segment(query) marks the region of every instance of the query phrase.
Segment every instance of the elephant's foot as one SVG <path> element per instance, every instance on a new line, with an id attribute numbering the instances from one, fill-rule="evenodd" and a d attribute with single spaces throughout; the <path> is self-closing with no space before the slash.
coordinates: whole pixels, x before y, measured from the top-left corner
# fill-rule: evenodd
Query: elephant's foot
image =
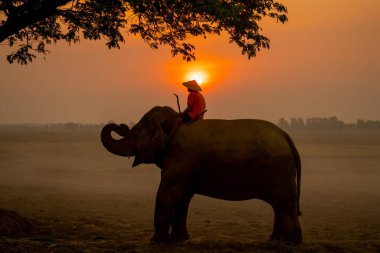
<path id="1" fill-rule="evenodd" d="M 269 240 L 270 241 L 280 241 L 280 237 L 281 238 L 279 234 L 274 232 L 270 235 Z"/>
<path id="2" fill-rule="evenodd" d="M 303 238 L 302 233 L 301 231 L 294 231 L 291 233 L 287 234 L 284 236 L 284 240 L 288 243 L 297 245 L 302 243 L 303 242 Z"/>
<path id="3" fill-rule="evenodd" d="M 160 235 L 156 233 L 155 233 L 151 239 L 151 242 L 158 243 L 176 243 L 185 241 L 189 239 L 189 236 L 187 232 L 182 232 L 180 233 L 171 233 L 169 237 L 169 235 Z"/>
<path id="4" fill-rule="evenodd" d="M 190 238 L 187 232 L 188 231 L 183 231 L 185 232 L 172 232 L 170 236 L 171 241 L 174 242 L 182 242 L 188 240 Z"/>
<path id="5" fill-rule="evenodd" d="M 155 233 L 151 239 L 151 242 L 158 243 L 170 243 L 171 241 L 171 239 L 168 234 L 165 234 L 163 235 Z"/>
<path id="6" fill-rule="evenodd" d="M 291 232 L 281 234 L 279 233 L 273 232 L 270 236 L 269 240 L 272 241 L 282 242 L 284 243 L 297 245 L 301 243 L 302 243 L 303 239 L 302 234 L 303 233 L 295 231 L 297 232 Z"/>

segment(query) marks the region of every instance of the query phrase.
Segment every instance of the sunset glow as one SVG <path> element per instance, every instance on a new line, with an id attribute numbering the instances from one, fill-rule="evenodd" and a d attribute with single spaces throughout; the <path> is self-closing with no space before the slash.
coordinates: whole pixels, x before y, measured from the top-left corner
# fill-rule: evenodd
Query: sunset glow
<path id="1" fill-rule="evenodd" d="M 237 66 L 234 62 L 229 59 L 225 59 L 220 57 L 216 55 L 202 54 L 200 52 L 198 59 L 195 61 L 189 62 L 185 62 L 181 59 L 170 59 L 165 66 L 164 71 L 163 71 L 165 80 L 169 83 L 171 87 L 177 89 L 179 84 L 183 82 L 192 80 L 196 80 L 199 85 L 201 85 L 203 91 L 208 93 L 217 90 L 223 89 L 223 85 L 224 80 L 229 80 L 233 73 L 233 69 Z"/>
<path id="2" fill-rule="evenodd" d="M 108 50 L 104 41 L 82 40 L 80 44 L 72 45 L 61 43 L 48 46 L 52 53 L 44 60 L 41 56 L 26 67 L 8 63 L 5 57 L 16 48 L 0 46 L 2 61 L 0 65 L 0 122 L 6 123 L 13 122 L 70 122 L 95 123 L 113 121 L 123 123 L 136 122 L 151 108 L 157 105 L 171 106 L 177 110 L 177 103 L 172 93 L 179 94 L 182 109 L 186 107 L 187 90 L 181 83 L 195 79 L 201 85 L 207 104 L 207 118 L 235 119 L 242 118 L 259 118 L 277 122 L 279 118 L 326 116 L 335 116 L 347 122 L 356 122 L 357 118 L 379 120 L 380 116 L 378 95 L 380 91 L 379 60 L 380 29 L 379 0 L 356 1 L 352 0 L 327 1 L 323 0 L 309 1 L 284 1 L 289 11 L 289 21 L 283 26 L 269 19 L 262 19 L 263 33 L 271 39 L 271 50 L 261 50 L 256 57 L 249 60 L 235 43 L 229 43 L 229 33 L 191 38 L 187 41 L 196 47 L 196 61 L 186 62 L 179 56 L 173 58 L 169 47 L 163 46 L 153 51 L 140 37 L 128 36 L 128 43 L 122 44 L 120 50 Z M 359 49 L 364 40 L 366 46 Z"/>
<path id="3" fill-rule="evenodd" d="M 188 80 L 196 80 L 199 85 L 200 85 L 204 84 L 207 80 L 207 74 L 205 72 L 201 71 L 192 71 L 194 72 L 190 72 L 187 74 L 185 79 Z"/>

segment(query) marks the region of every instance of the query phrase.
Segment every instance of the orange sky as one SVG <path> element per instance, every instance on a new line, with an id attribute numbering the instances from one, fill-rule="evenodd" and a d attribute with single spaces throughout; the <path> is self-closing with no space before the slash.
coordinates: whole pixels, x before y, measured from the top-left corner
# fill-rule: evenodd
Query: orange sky
<path id="1" fill-rule="evenodd" d="M 380 119 L 380 11 L 380 0 L 291 0 L 282 2 L 289 8 L 289 22 L 285 25 L 268 22 L 263 23 L 264 33 L 271 38 L 271 49 L 259 52 L 257 57 L 249 62 L 236 45 L 230 44 L 225 36 L 194 40 L 197 51 L 197 61 L 189 64 L 179 58 L 172 58 L 168 48 L 152 49 L 131 35 L 121 50 L 108 50 L 103 42 L 83 42 L 79 45 L 69 46 L 63 43 L 50 47 L 51 54 L 26 66 L 7 64 L 5 55 L 10 51 L 8 47 L 0 45 L 0 123 L 37 122 L 66 122 L 97 123 L 110 121 L 123 122 L 137 121 L 148 110 L 156 105 L 168 105 L 176 108 L 174 93 L 181 95 L 181 106 L 185 108 L 186 90 L 180 84 L 191 69 L 201 69 L 209 75 L 203 89 L 208 111 L 205 118 L 260 118 L 276 122 L 281 117 L 320 117 L 335 116 L 347 122 L 353 122 L 357 119 Z"/>

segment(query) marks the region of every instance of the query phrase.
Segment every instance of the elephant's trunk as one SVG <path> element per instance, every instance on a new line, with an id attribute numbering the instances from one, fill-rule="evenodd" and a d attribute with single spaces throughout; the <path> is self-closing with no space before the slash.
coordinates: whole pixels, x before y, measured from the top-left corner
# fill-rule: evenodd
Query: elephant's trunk
<path id="1" fill-rule="evenodd" d="M 128 126 L 123 124 L 119 125 L 112 123 L 111 123 L 104 126 L 101 132 L 101 140 L 104 147 L 110 152 L 117 155 L 122 156 L 134 156 L 133 151 L 132 147 L 131 149 L 131 144 L 126 140 L 129 132 L 129 128 Z M 110 133 L 115 132 L 119 135 L 123 137 L 124 138 L 118 139 L 114 139 Z"/>

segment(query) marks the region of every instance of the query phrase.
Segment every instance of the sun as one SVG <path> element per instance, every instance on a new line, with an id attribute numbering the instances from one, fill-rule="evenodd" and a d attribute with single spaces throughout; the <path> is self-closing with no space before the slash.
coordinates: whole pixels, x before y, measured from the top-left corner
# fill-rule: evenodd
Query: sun
<path id="1" fill-rule="evenodd" d="M 200 85 L 202 85 L 204 81 L 203 82 L 203 78 L 200 74 L 196 74 L 194 75 L 193 75 L 191 79 L 196 80 L 196 82 Z"/>
<path id="2" fill-rule="evenodd" d="M 205 72 L 201 71 L 191 71 L 193 72 L 189 72 L 186 76 L 186 80 L 196 80 L 196 82 L 200 85 L 204 84 L 207 78 L 207 74 Z"/>

